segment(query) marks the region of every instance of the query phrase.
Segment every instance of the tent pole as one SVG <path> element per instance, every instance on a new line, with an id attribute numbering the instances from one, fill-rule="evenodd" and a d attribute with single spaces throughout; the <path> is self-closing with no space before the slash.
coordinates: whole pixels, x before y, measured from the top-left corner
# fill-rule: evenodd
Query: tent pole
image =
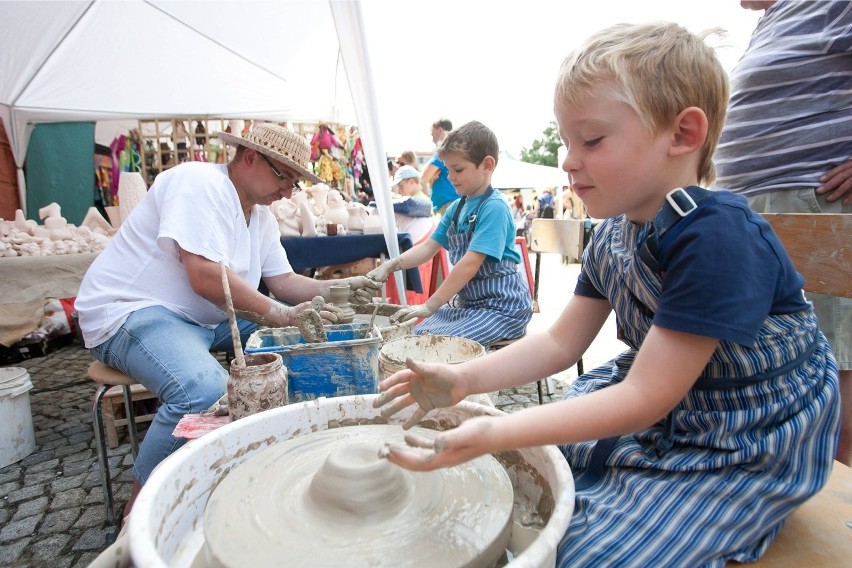
<path id="1" fill-rule="evenodd" d="M 387 170 L 386 155 L 378 119 L 378 108 L 361 8 L 361 0 L 329 0 L 330 6 L 336 29 L 342 57 L 354 104 L 368 168 L 388 252 L 391 259 L 399 257 L 399 248 L 395 218 L 391 200 L 390 181 Z M 401 304 L 406 305 L 402 271 L 396 271 L 394 275 Z"/>

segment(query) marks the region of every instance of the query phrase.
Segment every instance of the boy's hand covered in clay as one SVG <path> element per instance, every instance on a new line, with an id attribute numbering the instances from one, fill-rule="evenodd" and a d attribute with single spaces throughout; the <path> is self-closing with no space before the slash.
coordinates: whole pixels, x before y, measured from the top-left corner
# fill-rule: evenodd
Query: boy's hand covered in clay
<path id="1" fill-rule="evenodd" d="M 389 444 L 384 448 L 380 455 L 393 463 L 408 469 L 418 471 L 428 471 L 443 467 L 449 467 L 460 464 L 485 454 L 501 450 L 495 431 L 495 421 L 500 418 L 491 416 L 481 416 L 467 420 L 456 428 L 439 434 L 433 441 L 409 434 L 404 438 L 409 447 Z"/>
<path id="2" fill-rule="evenodd" d="M 400 268 L 400 263 L 398 259 L 393 259 L 383 263 L 374 269 L 367 273 L 366 277 L 376 283 L 384 283 L 388 278 L 390 274 Z"/>
<path id="3" fill-rule="evenodd" d="M 418 408 L 414 413 L 403 425 L 404 430 L 416 425 L 431 409 L 451 406 L 463 399 L 465 395 L 461 390 L 456 371 L 450 365 L 416 362 L 409 358 L 405 360 L 408 369 L 396 372 L 379 384 L 380 396 L 373 401 L 373 408 L 381 408 L 381 415 L 386 418 L 413 404 L 417 404 Z"/>
<path id="4" fill-rule="evenodd" d="M 401 323 L 414 319 L 429 317 L 443 305 L 443 302 L 435 296 L 431 296 L 424 305 L 415 305 L 400 309 L 389 318 L 390 324 Z"/>

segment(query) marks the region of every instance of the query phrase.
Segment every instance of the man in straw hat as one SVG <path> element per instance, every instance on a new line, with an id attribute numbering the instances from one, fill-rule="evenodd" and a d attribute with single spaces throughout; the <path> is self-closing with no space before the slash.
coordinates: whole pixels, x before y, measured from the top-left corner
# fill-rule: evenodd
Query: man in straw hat
<path id="1" fill-rule="evenodd" d="M 310 306 L 308 300 L 318 295 L 330 299 L 329 286 L 347 283 L 354 292 L 364 295 L 377 286 L 364 277 L 320 281 L 294 273 L 280 242 L 278 224 L 267 205 L 299 191 L 299 180 L 319 181 L 310 170 L 309 145 L 301 136 L 275 124 L 260 124 L 243 137 L 219 132 L 219 138 L 238 148 L 230 164 L 186 162 L 159 174 L 149 191 L 123 223 L 110 244 L 91 265 L 82 282 L 75 305 L 85 343 L 95 358 L 131 376 L 160 398 L 161 405 L 146 434 L 134 464 L 135 487 L 125 513 L 155 466 L 185 442 L 171 435 L 183 414 L 203 412 L 225 393 L 228 374 L 209 351 L 233 349 L 219 262 L 224 263 L 243 343 L 258 326 L 281 327 L 295 325 L 297 315 Z M 276 298 L 291 307 L 257 291 L 261 279 Z M 320 316 L 332 322 L 337 320 L 330 305 Z"/>

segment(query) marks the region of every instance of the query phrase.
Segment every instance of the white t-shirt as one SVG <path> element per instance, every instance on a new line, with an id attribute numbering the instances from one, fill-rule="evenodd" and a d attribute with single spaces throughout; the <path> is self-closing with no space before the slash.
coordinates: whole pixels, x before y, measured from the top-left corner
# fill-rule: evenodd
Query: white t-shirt
<path id="1" fill-rule="evenodd" d="M 262 278 L 293 271 L 281 243 L 277 221 L 266 206 L 253 206 L 250 223 L 246 224 L 236 191 L 228 176 L 226 166 L 200 162 L 187 162 L 159 174 L 147 194 L 124 221 L 110 244 L 93 262 L 82 281 L 75 304 L 86 347 L 91 348 L 104 342 L 116 332 L 132 312 L 149 306 L 160 305 L 207 328 L 213 328 L 227 319 L 226 313 L 193 291 L 186 271 L 180 260 L 178 247 L 216 262 L 225 261 L 229 268 L 255 288 Z"/>

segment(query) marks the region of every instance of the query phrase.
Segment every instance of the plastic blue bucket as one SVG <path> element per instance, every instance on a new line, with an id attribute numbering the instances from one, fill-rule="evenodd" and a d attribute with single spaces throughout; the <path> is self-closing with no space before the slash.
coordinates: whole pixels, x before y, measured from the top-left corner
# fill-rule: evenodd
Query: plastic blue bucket
<path id="1" fill-rule="evenodd" d="M 355 322 L 348 324 L 325 326 L 328 341 L 320 343 L 307 343 L 298 328 L 292 327 L 263 329 L 253 333 L 247 342 L 245 352 L 249 354 L 268 352 L 279 353 L 287 369 L 288 391 L 290 403 L 326 397 L 372 394 L 377 392 L 379 351 L 382 345 L 382 337 L 377 333 L 371 333 L 368 322 Z"/>

